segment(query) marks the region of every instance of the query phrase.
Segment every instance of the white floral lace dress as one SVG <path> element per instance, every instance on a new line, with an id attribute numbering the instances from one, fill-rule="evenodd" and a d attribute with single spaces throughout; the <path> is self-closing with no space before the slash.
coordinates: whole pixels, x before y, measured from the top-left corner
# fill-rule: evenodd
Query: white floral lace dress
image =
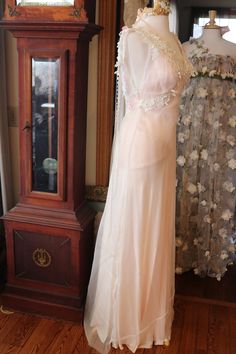
<path id="1" fill-rule="evenodd" d="M 181 115 L 177 131 L 177 245 L 177 261 L 176 272 L 179 274 L 194 267 L 194 272 L 202 276 L 206 275 L 220 279 L 227 269 L 227 265 L 231 264 L 235 259 L 235 246 L 236 236 L 235 232 L 236 218 L 235 212 L 236 198 L 236 64 L 234 59 L 228 56 L 210 54 L 202 42 L 194 39 L 190 41 L 191 48 L 190 59 L 194 67 L 194 72 L 190 82 L 183 93 L 181 105 Z"/>
<path id="2" fill-rule="evenodd" d="M 170 339 L 173 313 L 175 254 L 175 192 L 176 170 L 176 126 L 179 113 L 180 95 L 185 84 L 190 75 L 189 63 L 178 46 L 178 52 L 171 49 L 168 44 L 145 28 L 123 28 L 119 42 L 118 69 L 119 83 L 118 98 L 115 146 L 107 201 L 98 233 L 92 270 L 88 291 L 84 321 L 85 331 L 89 344 L 101 353 L 108 353 L 111 346 L 122 348 L 126 344 L 133 353 L 138 348 L 150 348 L 153 344 L 162 345 L 165 339 Z M 133 62 L 136 58 L 137 52 L 130 53 L 127 47 L 127 39 L 135 33 L 131 41 L 145 53 L 144 62 L 140 67 L 139 75 L 133 71 Z M 125 98 L 127 108 L 124 117 L 120 120 L 122 94 Z"/>

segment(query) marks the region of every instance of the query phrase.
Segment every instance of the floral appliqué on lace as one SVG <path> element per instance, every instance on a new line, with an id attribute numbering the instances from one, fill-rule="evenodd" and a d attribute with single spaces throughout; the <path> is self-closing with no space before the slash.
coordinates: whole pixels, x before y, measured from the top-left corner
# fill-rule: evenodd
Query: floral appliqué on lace
<path id="1" fill-rule="evenodd" d="M 236 72 L 236 64 L 233 58 L 226 56 L 209 54 L 208 50 L 195 40 L 191 43 L 193 47 L 190 57 L 196 73 L 192 78 L 189 85 L 184 90 L 181 103 L 181 114 L 177 131 L 177 223 L 176 227 L 177 237 L 177 259 L 176 272 L 181 273 L 192 268 L 196 274 L 203 276 L 207 275 L 220 280 L 226 271 L 228 266 L 235 261 L 236 241 L 236 219 L 235 214 L 236 204 L 236 85 L 233 79 Z M 230 80 L 225 80 L 226 76 Z"/>

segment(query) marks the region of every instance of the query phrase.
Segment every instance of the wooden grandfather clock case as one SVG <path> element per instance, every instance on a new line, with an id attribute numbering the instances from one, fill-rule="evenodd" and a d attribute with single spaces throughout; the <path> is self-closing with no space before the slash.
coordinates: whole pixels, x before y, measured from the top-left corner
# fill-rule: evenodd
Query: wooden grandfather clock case
<path id="1" fill-rule="evenodd" d="M 94 212 L 88 207 L 85 198 L 86 119 L 89 41 L 101 28 L 93 24 L 96 1 L 75 0 L 68 6 L 52 6 L 53 0 L 49 0 L 50 6 L 42 6 L 47 1 L 41 0 L 41 6 L 27 5 L 28 0 L 6 0 L 5 14 L 0 22 L 0 27 L 10 31 L 17 40 L 19 71 L 19 105 L 20 165 L 20 196 L 18 204 L 4 216 L 7 250 L 7 282 L 1 297 L 1 304 L 14 309 L 77 321 L 81 319 L 91 267 L 93 251 L 93 230 Z"/>

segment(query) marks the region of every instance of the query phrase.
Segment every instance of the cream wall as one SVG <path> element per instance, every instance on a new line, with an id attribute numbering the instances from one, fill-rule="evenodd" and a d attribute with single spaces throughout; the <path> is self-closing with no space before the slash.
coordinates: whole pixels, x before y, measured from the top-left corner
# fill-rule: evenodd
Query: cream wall
<path id="1" fill-rule="evenodd" d="M 11 34 L 7 32 L 6 35 L 6 56 L 7 86 L 8 108 L 9 131 L 11 160 L 13 179 L 14 200 L 15 204 L 18 200 L 19 192 L 19 143 L 18 120 L 18 69 L 17 56 L 16 41 Z M 97 105 L 97 66 L 98 44 L 98 36 L 95 36 L 90 44 L 89 74 L 88 87 L 88 102 L 87 125 L 87 145 L 86 168 L 86 185 L 94 185 L 96 182 L 96 127 Z"/>

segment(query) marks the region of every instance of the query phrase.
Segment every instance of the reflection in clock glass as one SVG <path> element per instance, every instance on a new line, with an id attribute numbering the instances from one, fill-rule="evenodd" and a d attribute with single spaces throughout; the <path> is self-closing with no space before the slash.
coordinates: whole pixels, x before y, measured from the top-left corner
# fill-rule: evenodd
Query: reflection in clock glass
<path id="1" fill-rule="evenodd" d="M 16 5 L 21 6 L 70 6 L 74 5 L 74 0 L 16 0 Z"/>

